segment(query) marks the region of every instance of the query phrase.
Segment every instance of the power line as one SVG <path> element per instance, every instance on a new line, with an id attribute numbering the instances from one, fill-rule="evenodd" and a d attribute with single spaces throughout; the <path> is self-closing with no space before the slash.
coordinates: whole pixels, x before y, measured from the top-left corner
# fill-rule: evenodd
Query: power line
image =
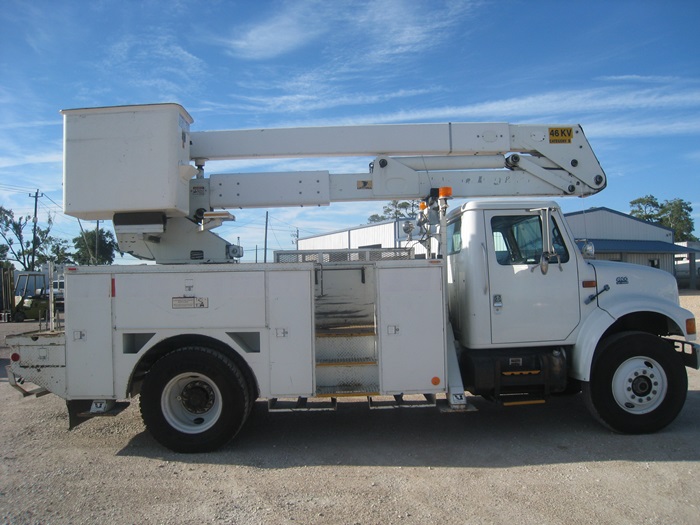
<path id="1" fill-rule="evenodd" d="M 60 208 L 63 209 L 63 205 L 56 202 L 50 197 L 47 195 L 44 196 L 54 204 Z"/>
<path id="2" fill-rule="evenodd" d="M 1 185 L 0 183 L 0 188 L 8 189 L 9 190 L 18 193 L 25 193 L 32 190 L 32 188 L 19 186 L 3 183 Z"/>

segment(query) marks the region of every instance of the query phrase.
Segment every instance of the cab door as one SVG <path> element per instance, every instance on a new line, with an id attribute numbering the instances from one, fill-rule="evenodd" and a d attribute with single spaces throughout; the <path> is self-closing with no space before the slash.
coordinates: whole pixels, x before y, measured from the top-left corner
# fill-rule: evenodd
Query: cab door
<path id="1" fill-rule="evenodd" d="M 511 344 L 562 341 L 575 329 L 580 320 L 578 273 L 576 258 L 570 244 L 562 234 L 565 229 L 558 224 L 559 215 L 552 214 L 550 224 L 551 243 L 556 255 L 548 257 L 549 263 L 545 274 L 541 264 L 543 253 L 542 219 L 539 212 L 520 210 L 493 210 L 485 211 L 491 318 L 491 338 L 493 344 Z"/>

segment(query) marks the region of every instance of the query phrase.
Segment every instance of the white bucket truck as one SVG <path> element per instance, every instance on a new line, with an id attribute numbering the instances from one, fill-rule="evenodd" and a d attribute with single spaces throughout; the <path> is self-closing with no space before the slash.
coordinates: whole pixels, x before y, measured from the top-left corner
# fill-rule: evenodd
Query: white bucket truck
<path id="1" fill-rule="evenodd" d="M 158 265 L 65 268 L 65 330 L 7 338 L 14 348 L 8 372 L 10 382 L 26 393 L 54 393 L 67 401 L 71 428 L 88 417 L 115 413 L 138 394 L 146 427 L 165 446 L 181 452 L 209 451 L 224 445 L 241 429 L 256 399 L 267 398 L 270 409 L 333 408 L 339 396 L 364 396 L 372 406 L 413 406 L 417 397 L 456 410 L 469 410 L 467 392 L 507 404 L 540 403 L 554 393 L 580 390 L 593 415 L 616 432 L 653 432 L 671 423 L 686 402 L 686 366 L 699 367 L 694 316 L 680 306 L 673 276 L 645 267 L 583 259 L 556 204 L 532 197 L 587 196 L 605 188 L 606 178 L 579 125 L 512 125 L 500 123 L 460 123 L 191 132 L 192 117 L 177 104 L 63 110 L 65 129 L 64 205 L 66 214 L 83 219 L 113 221 L 120 249 Z M 278 253 L 275 264 L 233 264 L 243 251 L 211 232 L 236 208 L 326 205 L 334 201 L 423 199 L 416 235 L 429 249 L 427 258 L 414 258 L 411 250 L 370 250 Z M 338 174 L 319 172 L 204 174 L 205 163 L 218 159 L 373 156 L 368 173 Z M 495 197 L 501 200 L 473 200 L 447 213 L 449 197 Z"/>

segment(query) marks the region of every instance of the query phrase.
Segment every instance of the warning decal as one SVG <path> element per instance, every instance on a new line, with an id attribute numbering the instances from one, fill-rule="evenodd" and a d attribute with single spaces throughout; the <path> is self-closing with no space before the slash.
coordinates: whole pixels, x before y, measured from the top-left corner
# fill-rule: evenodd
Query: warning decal
<path id="1" fill-rule="evenodd" d="M 172 297 L 172 308 L 175 309 L 203 308 L 208 308 L 208 298 L 202 297 Z"/>
<path id="2" fill-rule="evenodd" d="M 572 142 L 573 134 L 573 128 L 568 127 L 564 128 L 549 128 L 549 144 L 569 144 Z"/>

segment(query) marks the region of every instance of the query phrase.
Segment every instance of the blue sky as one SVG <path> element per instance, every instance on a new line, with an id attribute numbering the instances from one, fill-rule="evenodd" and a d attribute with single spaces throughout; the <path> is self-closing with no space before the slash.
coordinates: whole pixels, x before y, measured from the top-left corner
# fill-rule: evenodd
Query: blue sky
<path id="1" fill-rule="evenodd" d="M 696 235 L 700 235 L 700 41 L 697 25 L 700 3 L 695 0 L 662 2 L 638 0 L 568 2 L 543 0 L 463 1 L 176 1 L 41 1 L 3 0 L 0 23 L 0 204 L 21 213 L 32 213 L 33 203 L 29 195 L 39 188 L 39 220 L 56 213 L 54 234 L 72 239 L 80 232 L 76 219 L 62 215 L 62 119 L 58 110 L 68 108 L 163 102 L 180 102 L 195 119 L 192 130 L 319 125 L 463 121 L 495 121 L 515 123 L 581 123 L 607 175 L 608 188 L 588 199 L 561 199 L 564 211 L 577 211 L 599 205 L 628 213 L 631 200 L 651 193 L 662 200 L 681 197 L 693 205 Z M 382 206 L 376 203 L 336 204 L 321 209 L 270 209 L 269 249 L 293 249 L 291 234 L 298 229 L 302 237 L 361 224 Z M 209 172 L 325 168 L 333 172 L 358 172 L 367 169 L 363 158 L 209 165 Z M 239 239 L 251 258 L 262 243 L 266 210 L 237 210 L 237 223 L 215 230 L 233 243 Z"/>

